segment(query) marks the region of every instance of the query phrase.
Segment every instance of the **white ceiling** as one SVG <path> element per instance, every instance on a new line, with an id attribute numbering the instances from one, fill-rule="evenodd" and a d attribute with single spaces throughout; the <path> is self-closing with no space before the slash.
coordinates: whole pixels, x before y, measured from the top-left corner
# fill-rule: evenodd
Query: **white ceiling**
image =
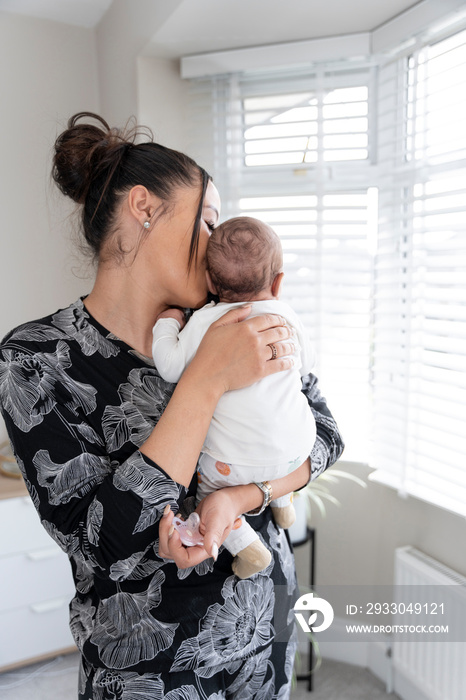
<path id="1" fill-rule="evenodd" d="M 88 27 L 90 28 L 96 26 L 112 3 L 112 0 L 0 0 L 0 10 L 64 23 L 79 26 Z"/>
<path id="2" fill-rule="evenodd" d="M 289 42 L 338 35 L 370 31 L 402 12 L 418 3 L 413 0 L 184 0 L 153 36 L 151 43 L 144 52 L 161 56 L 176 57 L 214 51 Z"/>
<path id="3" fill-rule="evenodd" d="M 172 3 L 173 10 L 165 21 L 158 27 L 144 53 L 152 55 L 171 57 L 250 46 L 254 46 L 371 31 L 419 2 L 412 0 L 184 0 L 175 2 L 164 0 Z M 86 27 L 97 26 L 113 0 L 0 0 L 0 10 Z M 131 7 L 138 12 L 138 0 L 132 0 Z"/>

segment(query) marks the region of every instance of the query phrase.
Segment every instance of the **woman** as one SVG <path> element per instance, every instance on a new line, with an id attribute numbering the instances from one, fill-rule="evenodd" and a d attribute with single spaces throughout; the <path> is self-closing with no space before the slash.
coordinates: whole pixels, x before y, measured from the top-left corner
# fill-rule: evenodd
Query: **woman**
<path id="1" fill-rule="evenodd" d="M 83 233 L 97 260 L 96 282 L 88 296 L 50 316 L 17 328 L 3 340 L 0 357 L 0 401 L 8 432 L 27 485 L 45 528 L 69 555 L 77 592 L 71 604 L 71 628 L 82 657 L 79 685 L 80 699 L 190 698 L 288 698 L 295 645 L 294 625 L 289 612 L 298 596 L 292 554 L 284 531 L 274 525 L 262 491 L 254 484 L 223 489 L 205 498 L 198 507 L 205 547 L 184 548 L 172 524 L 173 515 L 195 491 L 193 472 L 215 405 L 223 392 L 248 385 L 268 374 L 289 369 L 290 333 L 280 317 L 268 316 L 248 319 L 249 308 L 233 311 L 214 324 L 176 387 L 161 380 L 150 358 L 153 320 L 167 307 L 194 308 L 206 302 L 205 250 L 210 230 L 219 222 L 220 198 L 208 175 L 188 157 L 150 142 L 136 144 L 135 137 L 111 128 L 97 115 L 82 113 L 74 116 L 56 142 L 53 175 L 62 192 L 81 205 Z M 231 574 L 231 555 L 220 547 L 239 514 L 261 509 L 262 513 L 249 519 L 274 556 L 267 570 L 243 581 Z M 339 457 L 343 442 L 311 375 L 303 388 L 316 418 L 318 437 L 312 457 L 312 473 L 316 475 Z M 309 480 L 309 462 L 288 476 L 271 483 L 274 497 L 302 487 Z"/>

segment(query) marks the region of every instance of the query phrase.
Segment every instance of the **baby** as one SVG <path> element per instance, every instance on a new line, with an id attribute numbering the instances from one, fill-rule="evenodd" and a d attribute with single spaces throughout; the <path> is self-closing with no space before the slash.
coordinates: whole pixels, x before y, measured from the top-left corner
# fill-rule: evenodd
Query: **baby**
<path id="1" fill-rule="evenodd" d="M 314 363 L 314 355 L 301 322 L 290 306 L 278 300 L 283 276 L 283 258 L 280 240 L 270 226 L 256 219 L 244 216 L 230 219 L 213 231 L 207 246 L 207 283 L 210 291 L 219 297 L 219 303 L 211 302 L 194 312 L 186 325 L 183 313 L 178 309 L 170 309 L 159 316 L 153 331 L 153 358 L 160 375 L 169 382 L 177 382 L 187 365 L 191 362 L 208 327 L 228 311 L 247 302 L 253 306 L 249 317 L 270 313 L 282 316 L 293 330 L 295 348 L 293 369 L 268 376 L 248 387 L 228 392 L 220 398 L 213 416 L 198 463 L 197 503 L 212 491 L 223 487 L 254 482 L 266 493 L 270 486 L 268 480 L 282 477 L 297 468 L 309 457 L 316 435 L 314 418 L 302 390 L 301 377 L 309 373 Z M 271 554 L 242 515 L 239 526 L 231 531 L 223 544 L 235 556 L 231 567 L 237 576 L 244 579 L 263 569 L 270 563 Z M 275 521 L 281 527 L 290 527 L 295 517 L 291 494 L 270 501 Z M 271 345 L 271 360 L 275 350 Z"/>

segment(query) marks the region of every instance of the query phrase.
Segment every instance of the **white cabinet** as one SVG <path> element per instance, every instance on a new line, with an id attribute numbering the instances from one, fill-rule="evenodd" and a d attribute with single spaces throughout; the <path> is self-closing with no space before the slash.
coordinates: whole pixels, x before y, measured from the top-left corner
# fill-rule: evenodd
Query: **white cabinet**
<path id="1" fill-rule="evenodd" d="M 41 657 L 70 650 L 74 644 L 69 628 L 69 603 L 74 594 L 74 588 L 69 561 L 66 555 L 54 542 L 42 527 L 31 500 L 27 495 L 8 497 L 3 490 L 0 506 L 0 670 Z M 0 488 L 10 480 L 0 477 Z"/>

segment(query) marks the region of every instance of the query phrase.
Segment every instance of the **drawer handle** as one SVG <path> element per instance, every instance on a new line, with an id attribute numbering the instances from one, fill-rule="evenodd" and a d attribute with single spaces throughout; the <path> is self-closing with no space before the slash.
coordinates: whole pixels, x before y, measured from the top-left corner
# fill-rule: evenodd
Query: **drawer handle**
<path id="1" fill-rule="evenodd" d="M 37 614 L 41 614 L 53 611 L 62 607 L 66 601 L 65 599 L 62 598 L 35 604 L 30 606 L 31 611 Z"/>
<path id="2" fill-rule="evenodd" d="M 30 552 L 26 555 L 29 560 L 35 561 L 39 561 L 52 558 L 58 556 L 62 551 L 58 548 L 54 547 L 52 548 L 48 548 L 40 550 Z"/>

